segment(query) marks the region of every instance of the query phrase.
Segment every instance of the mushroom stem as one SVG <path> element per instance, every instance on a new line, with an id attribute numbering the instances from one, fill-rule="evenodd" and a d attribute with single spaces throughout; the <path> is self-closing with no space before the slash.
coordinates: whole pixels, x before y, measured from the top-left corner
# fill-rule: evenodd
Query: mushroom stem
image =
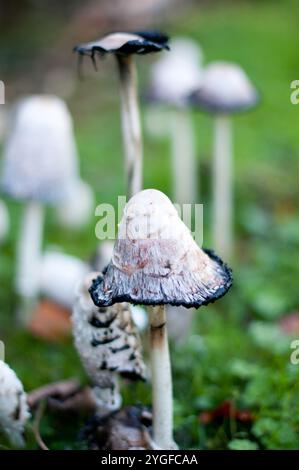
<path id="1" fill-rule="evenodd" d="M 182 109 L 177 109 L 172 112 L 171 126 L 170 130 L 171 134 L 171 144 L 173 184 L 173 193 L 174 201 L 179 204 L 195 203 L 198 193 L 197 174 L 194 135 L 191 116 L 189 110 L 180 108 Z"/>
<path id="2" fill-rule="evenodd" d="M 93 397 L 95 401 L 98 412 L 102 412 L 113 411 L 117 410 L 121 407 L 122 401 L 122 397 L 120 391 L 119 379 L 116 373 L 109 371 L 103 371 L 101 380 L 97 382 L 96 386 L 92 390 Z"/>
<path id="3" fill-rule="evenodd" d="M 153 402 L 153 438 L 155 443 L 159 448 L 167 450 L 176 448 L 173 438 L 173 409 L 172 386 L 171 366 L 170 362 L 166 323 L 166 315 L 165 306 L 154 306 L 149 308 L 150 330 L 150 341 L 151 367 Z"/>
<path id="4" fill-rule="evenodd" d="M 137 94 L 137 76 L 136 67 L 132 56 L 123 56 L 117 55 L 117 59 L 119 71 L 120 79 L 121 113 L 123 140 L 125 160 L 125 167 L 127 179 L 127 194 L 128 198 L 139 192 L 142 188 L 142 143 L 140 117 Z"/>
<path id="5" fill-rule="evenodd" d="M 39 287 L 40 268 L 41 258 L 41 250 L 43 231 L 43 218 L 44 214 L 42 205 L 38 202 L 34 201 L 30 201 L 26 205 L 24 209 L 17 254 L 17 264 L 16 287 L 17 291 L 21 298 L 22 303 L 20 319 L 23 325 L 27 323 L 37 298 Z"/>
<path id="6" fill-rule="evenodd" d="M 232 231 L 233 207 L 232 178 L 232 135 L 231 122 L 229 116 L 218 116 L 215 119 L 215 130 L 213 172 L 213 245 L 216 251 L 225 259 L 229 259 L 232 252 L 232 243 L 233 235 Z"/>

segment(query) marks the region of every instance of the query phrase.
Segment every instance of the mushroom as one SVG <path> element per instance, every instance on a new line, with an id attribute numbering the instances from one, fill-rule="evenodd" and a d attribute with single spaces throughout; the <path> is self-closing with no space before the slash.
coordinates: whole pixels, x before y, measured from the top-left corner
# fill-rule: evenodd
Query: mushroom
<path id="1" fill-rule="evenodd" d="M 141 346 L 138 333 L 132 321 L 129 303 L 123 303 L 107 308 L 94 306 L 88 291 L 93 279 L 101 277 L 101 273 L 90 273 L 79 287 L 72 317 L 74 338 L 76 347 L 86 370 L 95 385 L 94 394 L 99 413 L 119 409 L 121 405 L 121 398 L 118 381 L 119 377 L 135 380 L 145 380 L 145 366 L 142 359 Z"/>
<path id="2" fill-rule="evenodd" d="M 10 223 L 8 211 L 6 206 L 3 201 L 0 200 L 0 244 L 4 242 L 7 236 L 9 231 Z"/>
<path id="3" fill-rule="evenodd" d="M 75 290 L 79 281 L 87 275 L 90 271 L 89 265 L 77 257 L 55 250 L 47 250 L 41 257 L 40 290 L 41 294 L 57 303 L 61 306 L 65 307 L 71 310 L 75 300 Z"/>
<path id="4" fill-rule="evenodd" d="M 4 361 L 0 360 L 0 428 L 7 436 L 13 446 L 20 447 L 24 447 L 24 440 L 23 435 L 26 422 L 30 416 L 28 407 L 26 394 L 24 391 L 23 385 L 15 373 Z"/>
<path id="5" fill-rule="evenodd" d="M 23 220 L 19 232 L 19 238 L 17 260 L 16 289 L 22 300 L 22 321 L 26 322 L 38 295 L 40 280 L 40 268 L 44 213 L 43 205 L 47 203 L 57 204 L 68 198 L 72 191 L 77 178 L 77 157 L 74 141 L 71 117 L 63 101 L 54 96 L 42 95 L 35 95 L 22 100 L 16 108 L 14 123 L 4 149 L 4 160 L 2 180 L 2 189 L 15 199 L 24 202 Z"/>
<path id="6" fill-rule="evenodd" d="M 74 187 L 72 193 L 68 199 L 57 207 L 56 215 L 59 223 L 63 228 L 78 230 L 85 226 L 90 220 L 94 210 L 95 204 L 93 191 L 90 185 L 80 179 L 79 178 Z"/>
<path id="7" fill-rule="evenodd" d="M 127 178 L 127 193 L 129 197 L 136 193 L 142 189 L 142 145 L 141 128 L 137 95 L 137 75 L 133 58 L 134 54 L 142 55 L 163 50 L 168 48 L 167 42 L 168 38 L 164 34 L 149 31 L 147 32 L 138 32 L 134 33 L 118 32 L 109 34 L 98 40 L 76 46 L 74 50 L 81 56 L 88 55 L 94 61 L 96 55 L 114 54 L 117 60 L 120 79 L 121 112 L 125 167 Z"/>
<path id="8" fill-rule="evenodd" d="M 190 96 L 190 101 L 200 109 L 215 116 L 214 139 L 213 180 L 213 245 L 220 255 L 228 259 L 232 254 L 233 232 L 233 202 L 232 179 L 232 132 L 230 115 L 238 112 L 245 111 L 255 106 L 259 100 L 257 92 L 243 70 L 237 64 L 222 62 L 214 62 L 204 69 L 200 85 Z"/>
<path id="9" fill-rule="evenodd" d="M 112 258 L 104 274 L 99 276 L 92 284 L 90 292 L 94 304 L 99 307 L 110 306 L 118 302 L 149 305 L 150 343 L 153 399 L 153 439 L 160 449 L 170 449 L 174 447 L 173 439 L 172 408 L 172 383 L 166 325 L 165 304 L 198 308 L 223 296 L 231 286 L 231 270 L 212 252 L 203 250 L 197 246 L 189 230 L 179 217 L 177 211 L 165 194 L 153 189 L 149 189 L 136 194 L 125 206 L 123 217 L 119 226 L 119 231 Z"/>
<path id="10" fill-rule="evenodd" d="M 161 128 L 170 135 L 171 141 L 172 169 L 172 183 L 173 189 L 172 193 L 174 201 L 180 204 L 192 203 L 196 201 L 198 196 L 198 177 L 193 126 L 187 99 L 188 95 L 197 87 L 201 80 L 202 60 L 202 53 L 200 47 L 195 41 L 184 38 L 176 38 L 171 41 L 171 53 L 162 55 L 160 59 L 152 66 L 150 83 L 147 97 L 151 106 L 147 115 L 148 128 L 155 134 L 160 134 Z M 172 110 L 161 113 L 156 105 L 171 106 Z"/>

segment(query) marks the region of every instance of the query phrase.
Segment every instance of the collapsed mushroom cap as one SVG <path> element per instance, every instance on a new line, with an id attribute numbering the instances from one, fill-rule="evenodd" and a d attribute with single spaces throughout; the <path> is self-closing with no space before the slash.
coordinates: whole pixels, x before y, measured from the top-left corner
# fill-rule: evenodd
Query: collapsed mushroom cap
<path id="1" fill-rule="evenodd" d="M 213 113 L 232 113 L 240 111 L 244 111 L 253 107 L 258 103 L 259 98 L 256 90 L 243 70 L 238 65 L 224 62 L 214 62 L 205 68 L 203 72 L 200 87 L 190 95 L 190 102 L 205 111 Z"/>
<path id="2" fill-rule="evenodd" d="M 22 383 L 18 378 L 15 373 L 7 364 L 0 360 L 0 429 L 2 429 L 8 437 L 13 445 L 21 447 L 24 444 L 23 439 L 24 427 L 26 422 L 30 415 L 28 410 L 27 399 Z"/>
<path id="3" fill-rule="evenodd" d="M 124 32 L 116 32 L 108 34 L 98 40 L 76 46 L 73 50 L 81 55 L 87 55 L 92 57 L 97 53 L 101 55 L 104 55 L 108 53 L 113 53 L 118 55 L 145 54 L 153 52 L 157 52 L 164 49 L 169 49 L 167 42 L 168 42 L 168 37 L 162 33 L 154 31 L 147 31 L 143 32 L 138 32 L 134 33 Z"/>
<path id="4" fill-rule="evenodd" d="M 225 294 L 230 287 L 232 282 L 230 269 L 211 251 L 204 251 L 197 246 L 189 230 L 179 217 L 175 208 L 167 197 L 159 191 L 151 189 L 143 191 L 132 197 L 125 208 L 123 217 L 121 221 L 112 259 L 103 275 L 98 277 L 93 283 L 90 292 L 93 302 L 99 306 L 106 306 L 125 301 L 137 304 L 159 305 L 163 304 L 180 305 L 187 307 L 198 307 L 214 301 Z"/>
<path id="5" fill-rule="evenodd" d="M 143 362 L 142 355 L 141 344 L 138 332 L 132 320 L 130 306 L 126 303 L 118 304 L 112 307 L 106 308 L 97 308 L 91 300 L 88 290 L 91 284 L 92 280 L 96 278 L 99 273 L 93 273 L 88 276 L 79 288 L 77 299 L 73 311 L 73 331 L 75 340 L 75 344 L 87 372 L 96 385 L 102 386 L 103 375 L 106 371 L 115 372 L 121 376 L 132 380 L 145 379 L 145 366 Z"/>
<path id="6" fill-rule="evenodd" d="M 194 41 L 183 38 L 177 38 L 172 40 L 171 45 L 171 54 L 163 54 L 159 60 L 152 66 L 150 83 L 146 98 L 150 101 L 163 103 L 173 105 L 182 105 L 186 104 L 188 95 L 199 86 L 201 78 L 201 72 L 202 54 L 200 46 Z"/>
<path id="7" fill-rule="evenodd" d="M 55 203 L 68 197 L 72 192 L 77 176 L 77 157 L 71 117 L 64 102 L 55 96 L 47 95 L 35 95 L 24 99 L 17 105 L 14 115 L 13 125 L 4 150 L 4 156 L 2 182 L 2 189 L 15 199 L 26 200 L 37 200 L 43 202 Z"/>

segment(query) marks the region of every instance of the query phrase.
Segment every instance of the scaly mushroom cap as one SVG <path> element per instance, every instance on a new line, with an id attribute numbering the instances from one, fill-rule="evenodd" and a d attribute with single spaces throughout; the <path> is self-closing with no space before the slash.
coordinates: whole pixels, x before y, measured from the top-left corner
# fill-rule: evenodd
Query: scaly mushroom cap
<path id="1" fill-rule="evenodd" d="M 165 49 L 169 49 L 167 42 L 168 42 L 168 37 L 160 32 L 149 31 L 147 32 L 138 32 L 134 33 L 122 32 L 116 32 L 107 35 L 98 40 L 76 46 L 75 46 L 74 51 L 81 55 L 87 55 L 93 57 L 97 53 L 100 55 L 104 55 L 109 53 L 126 56 L 133 54 L 139 54 L 144 55 L 153 52 L 157 52 Z"/>
<path id="2" fill-rule="evenodd" d="M 139 335 L 132 320 L 130 307 L 127 303 L 118 304 L 109 308 L 97 308 L 91 300 L 88 290 L 91 284 L 92 280 L 96 278 L 99 273 L 94 273 L 89 275 L 79 289 L 76 302 L 74 306 L 72 319 L 73 323 L 73 331 L 76 347 L 88 374 L 96 385 L 103 386 L 103 381 L 107 372 L 116 372 L 121 376 L 135 380 L 145 380 L 145 367 L 142 357 L 141 344 Z"/>
<path id="3" fill-rule="evenodd" d="M 183 38 L 176 38 L 171 41 L 171 54 L 162 54 L 161 58 L 153 64 L 151 71 L 151 78 L 146 98 L 150 101 L 154 102 L 180 106 L 187 104 L 188 95 L 200 84 L 202 72 L 202 55 L 200 47 L 195 41 Z"/>
<path id="4" fill-rule="evenodd" d="M 28 410 L 27 399 L 22 383 L 18 378 L 15 373 L 7 364 L 0 360 L 0 429 L 2 429 L 8 437 L 13 445 L 20 447 L 24 445 L 23 435 L 25 424 L 30 415 Z"/>
<path id="5" fill-rule="evenodd" d="M 143 191 L 132 197 L 125 208 L 123 217 L 119 227 L 118 239 L 115 244 L 113 256 L 103 276 L 99 276 L 93 283 L 90 292 L 93 302 L 98 306 L 108 306 L 118 302 L 126 301 L 135 304 L 159 305 L 163 304 L 180 305 L 187 307 L 199 307 L 214 301 L 225 294 L 230 287 L 232 282 L 230 269 L 215 255 L 209 251 L 204 252 L 196 244 L 190 232 L 180 218 L 175 208 L 167 197 L 159 191 L 150 189 Z"/>
<path id="6" fill-rule="evenodd" d="M 243 70 L 237 65 L 231 63 L 221 62 L 214 62 L 205 68 L 203 72 L 200 87 L 190 95 L 190 103 L 195 105 L 205 111 L 213 113 L 232 113 L 247 110 L 255 106 L 259 102 L 258 93 Z"/>
<path id="7" fill-rule="evenodd" d="M 24 99 L 17 105 L 12 128 L 4 150 L 4 156 L 2 182 L 2 189 L 12 197 L 18 200 L 37 200 L 43 202 L 56 203 L 61 200 L 68 198 L 72 193 L 73 187 L 77 180 L 77 155 L 73 133 L 72 120 L 64 102 L 55 96 L 47 95 L 36 95 Z"/>

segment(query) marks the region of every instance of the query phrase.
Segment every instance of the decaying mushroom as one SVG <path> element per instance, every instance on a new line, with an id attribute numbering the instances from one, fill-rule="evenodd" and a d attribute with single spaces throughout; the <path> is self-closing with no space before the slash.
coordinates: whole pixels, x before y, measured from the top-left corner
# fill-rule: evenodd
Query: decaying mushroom
<path id="1" fill-rule="evenodd" d="M 98 40 L 76 46 L 74 50 L 81 56 L 88 55 L 95 61 L 95 55 L 103 56 L 107 54 L 114 54 L 117 60 L 120 79 L 121 111 L 124 153 L 127 178 L 127 193 L 129 197 L 136 193 L 142 189 L 142 145 L 141 128 L 137 95 L 137 75 L 133 58 L 133 54 L 143 55 L 154 52 L 158 52 L 164 49 L 169 49 L 167 44 L 168 38 L 164 34 L 149 31 L 147 32 L 138 32 L 134 33 L 118 32 L 109 34 Z"/>
<path id="2" fill-rule="evenodd" d="M 22 100 L 16 108 L 14 122 L 4 150 L 4 160 L 2 180 L 2 189 L 15 199 L 24 202 L 23 220 L 19 232 L 19 238 L 17 260 L 16 289 L 22 300 L 21 319 L 24 324 L 28 319 L 37 298 L 40 282 L 40 265 L 43 234 L 44 204 L 48 203 L 57 204 L 67 198 L 72 193 L 73 187 L 77 179 L 77 159 L 71 118 L 64 102 L 55 96 L 41 95 L 35 95 Z"/>
<path id="3" fill-rule="evenodd" d="M 149 107 L 147 113 L 147 126 L 150 132 L 155 135 L 165 133 L 170 136 L 171 150 L 172 182 L 172 197 L 175 202 L 181 204 L 192 203 L 198 201 L 198 170 L 196 162 L 196 155 L 193 124 L 187 97 L 200 83 L 202 70 L 202 54 L 200 46 L 195 41 L 185 38 L 174 38 L 171 42 L 171 54 L 163 53 L 159 59 L 153 64 L 147 96 Z"/>
<path id="4" fill-rule="evenodd" d="M 91 300 L 88 290 L 91 286 L 92 280 L 102 275 L 98 273 L 91 273 L 85 280 L 79 288 L 73 311 L 73 332 L 76 346 L 84 366 L 95 386 L 94 392 L 99 411 L 115 410 L 120 408 L 121 402 L 118 379 L 122 377 L 134 380 L 145 380 L 145 366 L 143 362 L 139 337 L 131 318 L 130 305 L 126 303 L 118 304 L 108 308 L 96 307 Z"/>
<path id="5" fill-rule="evenodd" d="M 13 370 L 4 362 L 0 359 L 0 428 L 7 436 L 13 446 L 20 447 L 24 446 L 24 439 L 23 435 L 26 422 L 30 415 L 29 414 L 26 395 L 23 386 L 21 382 Z"/>
<path id="6" fill-rule="evenodd" d="M 248 110 L 256 105 L 259 98 L 256 90 L 245 73 L 238 65 L 224 62 L 214 62 L 204 69 L 200 85 L 190 96 L 190 102 L 203 111 L 215 115 L 214 155 L 213 164 L 213 245 L 219 254 L 227 259 L 232 255 L 233 232 L 233 202 L 232 179 L 232 133 L 230 115 Z"/>
<path id="7" fill-rule="evenodd" d="M 153 402 L 153 439 L 161 449 L 170 449 L 174 447 L 172 417 L 172 384 L 166 325 L 165 304 L 196 308 L 214 301 L 221 297 L 228 291 L 232 282 L 230 269 L 211 251 L 204 251 L 197 246 L 189 230 L 179 217 L 175 208 L 167 197 L 159 191 L 150 189 L 141 192 L 132 198 L 125 207 L 111 261 L 103 275 L 98 276 L 90 288 L 90 293 L 94 303 L 99 307 L 110 306 L 118 302 L 128 302 L 149 305 Z"/>

